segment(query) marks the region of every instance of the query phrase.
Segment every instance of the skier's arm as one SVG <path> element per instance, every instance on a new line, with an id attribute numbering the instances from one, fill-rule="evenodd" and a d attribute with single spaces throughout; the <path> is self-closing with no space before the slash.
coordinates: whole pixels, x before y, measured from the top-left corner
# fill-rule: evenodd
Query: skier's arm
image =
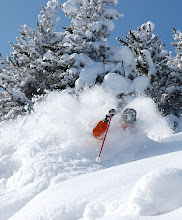
<path id="1" fill-rule="evenodd" d="M 112 115 L 112 117 L 117 113 L 115 109 L 111 109 L 107 115 L 106 116 L 104 120 L 99 122 L 95 128 L 94 128 L 92 133 L 94 137 L 98 139 L 102 139 L 101 137 L 104 132 L 105 134 L 109 121 L 109 119 Z"/>
<path id="2" fill-rule="evenodd" d="M 106 130 L 108 125 L 107 122 L 103 121 L 100 121 L 95 128 L 94 128 L 92 133 L 95 138 L 98 139 L 102 136 L 103 132 L 104 134 Z"/>

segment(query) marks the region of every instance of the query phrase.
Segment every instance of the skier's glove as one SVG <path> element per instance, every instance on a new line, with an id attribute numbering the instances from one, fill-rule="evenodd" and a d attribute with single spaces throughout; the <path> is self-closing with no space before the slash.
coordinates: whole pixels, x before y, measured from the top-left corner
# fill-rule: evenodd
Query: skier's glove
<path id="1" fill-rule="evenodd" d="M 113 117 L 113 116 L 117 114 L 117 111 L 115 109 L 111 109 L 111 111 L 110 109 L 108 115 Z"/>
<path id="2" fill-rule="evenodd" d="M 107 117 L 107 114 L 105 118 L 106 119 L 102 120 L 108 124 L 109 122 L 109 117 Z"/>
<path id="3" fill-rule="evenodd" d="M 116 110 L 115 109 L 111 109 L 107 115 L 106 116 L 104 120 L 104 121 L 108 123 L 111 116 L 113 117 L 113 116 L 117 114 Z"/>

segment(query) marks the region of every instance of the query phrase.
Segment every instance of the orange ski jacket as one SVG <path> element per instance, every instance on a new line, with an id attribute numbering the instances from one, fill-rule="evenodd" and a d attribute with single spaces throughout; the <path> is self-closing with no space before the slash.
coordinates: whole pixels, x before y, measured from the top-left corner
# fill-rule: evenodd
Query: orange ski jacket
<path id="1" fill-rule="evenodd" d="M 92 133 L 95 138 L 97 139 L 102 136 L 103 132 L 104 134 L 106 130 L 108 125 L 105 121 L 100 121 L 95 128 L 94 128 Z"/>
<path id="2" fill-rule="evenodd" d="M 104 121 L 100 121 L 93 130 L 92 135 L 93 133 L 93 136 L 97 139 L 101 139 L 102 141 L 102 136 L 106 131 L 108 124 Z M 121 121 L 120 119 L 119 123 L 122 129 L 124 130 L 128 129 L 126 128 L 133 129 L 134 127 L 134 125 L 129 123 L 123 123 L 122 119 Z"/>

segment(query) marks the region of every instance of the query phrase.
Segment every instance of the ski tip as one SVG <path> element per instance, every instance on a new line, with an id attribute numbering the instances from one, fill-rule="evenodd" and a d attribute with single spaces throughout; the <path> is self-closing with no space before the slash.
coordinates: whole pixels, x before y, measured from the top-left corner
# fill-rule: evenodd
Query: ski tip
<path id="1" fill-rule="evenodd" d="M 97 161 L 98 163 L 101 162 L 101 161 L 100 157 L 97 157 L 96 159 L 96 163 Z"/>

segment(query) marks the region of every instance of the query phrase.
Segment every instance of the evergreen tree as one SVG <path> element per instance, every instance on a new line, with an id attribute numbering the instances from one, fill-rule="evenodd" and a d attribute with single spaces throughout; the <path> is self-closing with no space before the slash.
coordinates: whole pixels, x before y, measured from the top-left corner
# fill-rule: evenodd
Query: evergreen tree
<path id="1" fill-rule="evenodd" d="M 63 10 L 67 16 L 71 18 L 71 26 L 68 28 L 66 28 L 67 32 L 67 41 L 64 43 L 67 48 L 67 53 L 71 54 L 74 53 L 84 53 L 93 60 L 98 62 L 99 61 L 103 62 L 110 57 L 109 49 L 110 49 L 107 39 L 110 36 L 109 32 L 113 30 L 115 26 L 114 25 L 113 20 L 118 19 L 121 15 L 114 9 L 110 8 L 110 6 L 117 6 L 117 0 L 81 0 L 77 1 L 69 0 L 62 5 Z"/>
<path id="2" fill-rule="evenodd" d="M 42 7 L 42 11 L 38 17 L 39 22 L 37 22 L 37 31 L 25 25 L 22 26 L 22 30 L 18 32 L 20 32 L 20 37 L 17 38 L 18 44 L 11 44 L 13 51 L 8 57 L 6 61 L 1 55 L 1 62 L 3 66 L 3 73 L 1 73 L 1 87 L 4 91 L 4 99 L 0 100 L 7 103 L 2 105 L 5 109 L 1 109 L 1 116 L 2 116 L 16 107 L 20 110 L 23 108 L 22 106 L 32 103 L 31 100 L 34 95 L 42 94 L 47 90 L 51 90 L 57 88 L 62 88 L 61 81 L 62 76 L 61 75 L 64 70 L 60 63 L 59 56 L 61 56 L 63 52 L 62 46 L 62 42 L 64 38 L 64 34 L 60 32 L 56 32 L 55 29 L 56 23 L 60 20 L 57 16 L 59 5 L 58 0 L 52 0 L 47 2 L 47 7 Z"/>
<path id="3" fill-rule="evenodd" d="M 1 55 L 1 62 L 3 66 L 3 72 L 0 76 L 1 81 L 0 85 L 4 92 L 1 101 L 6 103 L 1 111 L 1 116 L 3 117 L 16 107 L 17 111 L 22 112 L 27 104 L 31 106 L 33 96 L 43 94 L 46 90 L 63 89 L 69 86 L 74 87 L 76 79 L 78 79 L 80 75 L 84 76 L 84 71 L 91 70 L 91 66 L 96 65 L 97 67 L 90 78 L 97 78 L 96 69 L 100 74 L 106 70 L 100 63 L 105 63 L 111 56 L 112 51 L 107 41 L 108 34 L 114 27 L 113 19 L 114 20 L 121 16 L 116 10 L 110 8 L 110 6 L 116 6 L 118 0 L 81 0 L 77 1 L 71 0 L 65 3 L 62 7 L 66 15 L 72 18 L 71 28 L 66 28 L 66 33 L 55 32 L 55 26 L 59 19 L 57 16 L 59 4 L 57 0 L 49 0 L 46 7 L 42 7 L 42 11 L 38 17 L 37 30 L 30 28 L 24 24 L 20 33 L 20 37 L 17 38 L 18 44 L 11 44 L 13 51 L 6 60 Z M 12 115 L 18 114 L 14 112 Z M 109 67 L 106 71 L 109 72 Z M 83 76 L 82 81 L 84 82 Z"/>
<path id="4" fill-rule="evenodd" d="M 122 44 L 128 46 L 134 54 L 136 61 L 136 66 L 138 71 L 140 75 L 144 75 L 144 74 L 151 78 L 151 79 L 152 84 L 154 80 L 156 75 L 161 75 L 161 70 L 166 70 L 167 66 L 166 64 L 170 55 L 166 50 L 164 50 L 165 46 L 166 45 L 162 44 L 158 36 L 153 33 L 152 33 L 154 29 L 154 25 L 152 22 L 148 22 L 140 26 L 137 31 L 133 30 L 129 30 L 129 36 L 126 36 L 126 41 L 123 40 L 119 38 L 118 39 Z"/>
<path id="5" fill-rule="evenodd" d="M 174 40 L 177 41 L 170 44 L 175 47 L 175 49 L 176 55 L 172 61 L 173 62 L 168 62 L 171 63 L 172 67 L 172 69 L 176 71 L 177 72 L 181 73 L 182 71 L 182 32 L 173 28 L 174 32 Z M 179 75 L 179 79 L 181 78 Z"/>
<path id="6" fill-rule="evenodd" d="M 164 93 L 162 94 L 161 101 L 161 108 L 164 110 L 165 114 L 172 114 L 178 117 L 182 116 L 182 59 L 182 32 L 174 28 L 174 39 L 176 42 L 171 43 L 175 48 L 176 56 L 173 58 L 169 59 L 168 64 L 170 69 L 170 73 L 166 81 L 166 85 Z"/>
<path id="7" fill-rule="evenodd" d="M 165 106 L 165 109 L 162 101 L 166 90 L 166 83 L 168 80 L 171 70 L 168 65 L 168 60 L 172 59 L 171 54 L 164 49 L 165 45 L 161 43 L 159 37 L 153 33 L 154 28 L 154 24 L 150 22 L 146 22 L 148 23 L 141 25 L 141 27 L 138 27 L 138 31 L 134 30 L 129 31 L 129 36 L 126 36 L 126 41 L 118 38 L 119 42 L 129 47 L 133 53 L 136 60 L 136 67 L 139 75 L 146 75 L 150 80 L 151 87 L 146 92 L 146 94 L 152 97 L 154 101 L 158 104 L 159 109 L 165 114 L 169 114 Z"/>
<path id="8" fill-rule="evenodd" d="M 65 54 L 61 59 L 65 66 L 70 66 L 64 74 L 66 80 L 69 76 L 71 72 L 78 76 L 78 78 L 75 83 L 76 89 L 81 89 L 85 84 L 90 85 L 94 83 L 101 83 L 105 75 L 118 63 L 110 59 L 114 53 L 112 46 L 108 43 L 107 39 L 110 34 L 109 32 L 113 30 L 115 26 L 113 21 L 117 19 L 122 16 L 111 6 L 116 6 L 118 2 L 117 0 L 79 0 L 77 1 L 73 0 L 69 0 L 62 5 L 65 15 L 71 18 L 71 27 L 64 27 L 66 31 L 66 36 L 64 42 Z M 110 62 L 114 65 L 112 68 L 103 68 L 101 64 L 105 65 Z M 96 68 L 94 72 L 94 70 L 91 66 Z"/>

